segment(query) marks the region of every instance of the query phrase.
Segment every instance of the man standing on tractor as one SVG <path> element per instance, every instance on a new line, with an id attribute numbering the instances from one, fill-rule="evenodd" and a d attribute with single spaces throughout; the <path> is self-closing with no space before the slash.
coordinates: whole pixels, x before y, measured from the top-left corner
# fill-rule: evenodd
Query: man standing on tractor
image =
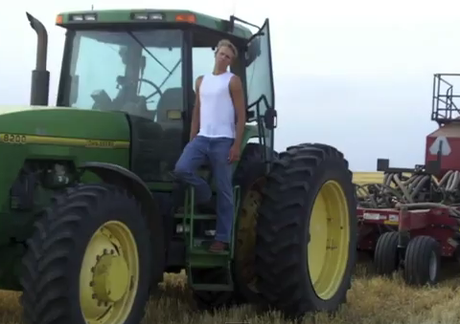
<path id="1" fill-rule="evenodd" d="M 218 44 L 215 53 L 215 62 L 213 72 L 199 77 L 195 80 L 196 90 L 196 99 L 192 117 L 190 139 L 178 161 L 173 172 L 174 176 L 195 188 L 195 194 L 196 204 L 202 205 L 210 202 L 212 197 L 211 188 L 205 180 L 197 175 L 196 171 L 207 159 L 210 163 L 217 190 L 217 203 L 215 208 L 217 217 L 215 238 L 209 249 L 213 252 L 218 252 L 228 248 L 231 238 L 234 213 L 234 207 L 232 177 L 232 162 L 238 161 L 240 153 L 240 146 L 246 120 L 246 114 L 244 94 L 241 79 L 236 75 L 228 71 L 228 68 L 238 55 L 236 47 L 228 40 L 221 40 Z"/>

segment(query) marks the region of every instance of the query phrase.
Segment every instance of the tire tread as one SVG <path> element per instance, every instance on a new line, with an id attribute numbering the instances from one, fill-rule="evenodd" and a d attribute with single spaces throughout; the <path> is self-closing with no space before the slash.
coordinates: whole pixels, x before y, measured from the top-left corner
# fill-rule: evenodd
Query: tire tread
<path id="1" fill-rule="evenodd" d="M 275 161 L 266 186 L 263 191 L 264 199 L 259 211 L 259 216 L 257 224 L 256 269 L 258 277 L 258 288 L 262 295 L 273 308 L 282 310 L 287 317 L 298 317 L 306 312 L 320 310 L 300 284 L 302 276 L 302 262 L 306 259 L 299 257 L 301 240 L 298 234 L 304 218 L 303 210 L 309 203 L 308 198 L 315 183 L 311 183 L 317 168 L 327 160 L 338 162 L 345 171 L 350 184 L 350 190 L 354 200 L 354 193 L 352 185 L 352 174 L 348 169 L 348 163 L 341 152 L 331 146 L 323 144 L 311 144 L 307 143 L 288 147 L 285 152 L 279 153 L 279 159 Z M 345 301 L 347 291 L 351 286 L 351 274 L 345 278 L 347 290 L 339 292 L 339 304 Z M 355 245 L 356 226 L 350 227 L 351 244 Z M 349 262 L 355 264 L 356 255 L 352 251 Z M 339 305 L 328 305 L 329 310 L 336 309 Z M 351 213 L 350 216 L 356 219 L 355 214 Z"/>
<path id="2" fill-rule="evenodd" d="M 23 293 L 20 299 L 23 309 L 23 321 L 28 324 L 53 324 L 72 323 L 76 320 L 71 318 L 72 301 L 68 299 L 68 288 L 66 284 L 68 277 L 66 270 L 67 262 L 73 258 L 72 249 L 76 239 L 75 235 L 76 231 L 80 226 L 84 226 L 83 219 L 92 215 L 92 211 L 100 204 L 110 203 L 109 199 L 123 200 L 126 204 L 131 204 L 131 208 L 141 214 L 140 206 L 133 197 L 128 196 L 126 192 L 118 187 L 105 184 L 81 185 L 65 189 L 63 193 L 53 198 L 51 203 L 40 216 L 34 225 L 35 230 L 33 234 L 27 241 L 28 248 L 22 262 L 22 268 L 20 282 L 23 288 Z"/>

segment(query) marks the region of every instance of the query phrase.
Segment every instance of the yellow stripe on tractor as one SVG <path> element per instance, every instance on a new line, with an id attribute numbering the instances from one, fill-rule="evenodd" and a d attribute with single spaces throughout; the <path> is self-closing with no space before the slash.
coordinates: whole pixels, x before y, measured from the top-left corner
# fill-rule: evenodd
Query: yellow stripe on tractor
<path id="1" fill-rule="evenodd" d="M 18 145 L 29 144 L 61 145 L 72 146 L 77 146 L 95 148 L 129 148 L 130 144 L 129 141 L 109 140 L 93 139 L 77 138 L 57 137 L 36 135 L 18 134 L 12 134 L 0 133 L 0 142 L 3 143 Z"/>

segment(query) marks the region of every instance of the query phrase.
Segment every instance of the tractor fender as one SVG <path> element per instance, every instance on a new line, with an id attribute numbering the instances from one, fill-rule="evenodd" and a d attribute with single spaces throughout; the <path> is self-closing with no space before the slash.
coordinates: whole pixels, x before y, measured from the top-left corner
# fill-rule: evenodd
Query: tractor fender
<path id="1" fill-rule="evenodd" d="M 148 218 L 153 218 L 157 221 L 162 218 L 157 216 L 159 213 L 158 205 L 145 183 L 135 174 L 129 170 L 121 166 L 115 164 L 102 162 L 85 162 L 78 166 L 78 171 L 90 171 L 100 177 L 102 181 L 109 184 L 116 185 L 127 190 L 130 193 L 135 196 L 140 203 L 145 213 L 151 217 Z M 160 226 L 163 224 L 155 224 Z"/>

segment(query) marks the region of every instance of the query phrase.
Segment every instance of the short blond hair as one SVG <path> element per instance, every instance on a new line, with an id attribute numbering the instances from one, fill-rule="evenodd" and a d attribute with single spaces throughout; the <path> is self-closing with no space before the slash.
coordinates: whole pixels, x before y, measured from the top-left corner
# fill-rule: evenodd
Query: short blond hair
<path id="1" fill-rule="evenodd" d="M 234 55 L 234 59 L 236 59 L 238 56 L 238 51 L 235 45 L 227 39 L 221 39 L 218 44 L 215 52 L 217 53 L 221 47 L 227 47 L 231 49 Z"/>

